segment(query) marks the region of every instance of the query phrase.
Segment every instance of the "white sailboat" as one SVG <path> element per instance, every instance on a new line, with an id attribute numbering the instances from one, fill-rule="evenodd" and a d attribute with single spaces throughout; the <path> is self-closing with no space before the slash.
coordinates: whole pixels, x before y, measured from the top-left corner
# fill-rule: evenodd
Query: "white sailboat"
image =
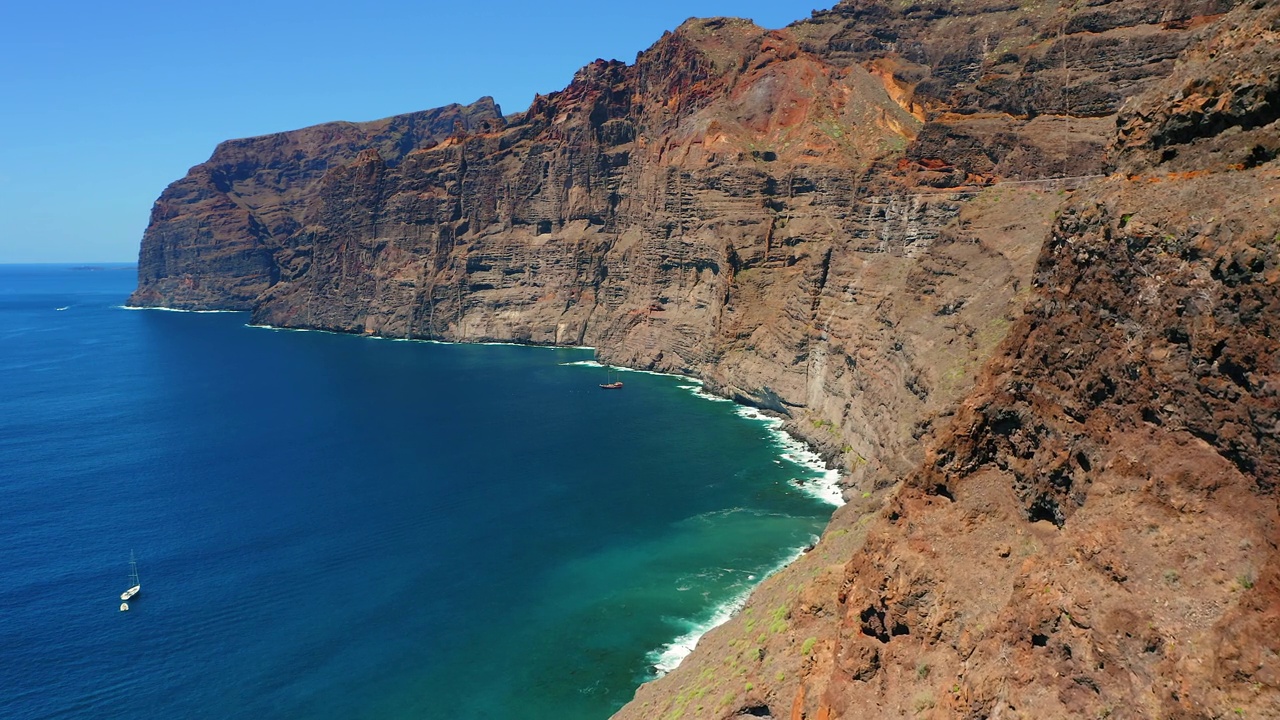
<path id="1" fill-rule="evenodd" d="M 131 569 L 130 574 L 130 587 L 121 594 L 121 600 L 126 601 L 134 597 L 140 590 L 140 582 L 138 576 L 136 565 L 136 560 L 132 550 L 130 564 Z M 127 605 L 122 605 L 121 610 L 127 610 Z"/>

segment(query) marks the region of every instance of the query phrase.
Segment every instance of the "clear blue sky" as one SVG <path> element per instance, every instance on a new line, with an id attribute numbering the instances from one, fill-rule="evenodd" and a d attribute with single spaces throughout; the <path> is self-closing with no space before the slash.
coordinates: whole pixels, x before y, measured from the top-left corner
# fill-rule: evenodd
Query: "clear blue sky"
<path id="1" fill-rule="evenodd" d="M 578 68 L 599 57 L 628 61 L 686 18 L 725 15 L 751 18 L 766 28 L 778 28 L 836 0 L 689 0 L 518 2 L 510 0 L 483 2 L 333 2 L 127 0 L 120 2 L 11 0 L 0 4 L 0 262 L 85 262 L 134 261 L 152 203 L 166 185 L 206 159 L 221 140 L 281 131 L 333 120 L 368 120 L 493 95 L 506 113 L 526 109 L 534 94 L 562 89 Z"/>

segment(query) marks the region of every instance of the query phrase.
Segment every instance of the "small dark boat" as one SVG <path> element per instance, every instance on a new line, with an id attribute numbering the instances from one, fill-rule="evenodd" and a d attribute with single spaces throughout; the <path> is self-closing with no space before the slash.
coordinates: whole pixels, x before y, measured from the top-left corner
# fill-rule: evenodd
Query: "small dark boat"
<path id="1" fill-rule="evenodd" d="M 616 379 L 614 373 L 614 369 L 609 369 L 607 379 L 607 383 L 598 385 L 601 389 L 612 390 L 620 389 L 624 386 L 620 379 Z"/>

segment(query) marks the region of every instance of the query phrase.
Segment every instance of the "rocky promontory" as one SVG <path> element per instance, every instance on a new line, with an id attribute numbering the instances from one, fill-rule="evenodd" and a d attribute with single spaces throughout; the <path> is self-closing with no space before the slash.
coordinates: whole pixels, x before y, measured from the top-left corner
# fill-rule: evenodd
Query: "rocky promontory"
<path id="1" fill-rule="evenodd" d="M 608 362 L 697 375 L 714 391 L 777 413 L 846 471 L 849 500 L 815 549 L 761 587 L 741 615 L 709 635 L 680 669 L 642 689 L 621 717 L 1280 717 L 1280 533 L 1277 514 L 1276 281 L 1280 266 L 1280 3 L 1221 0 L 913 3 L 849 0 L 776 32 L 734 19 L 689 20 L 629 63 L 599 60 L 581 69 L 570 85 L 505 118 L 490 99 L 368 123 L 336 123 L 224 144 L 159 198 L 143 241 L 134 305 L 251 310 L 256 323 L 401 337 L 594 345 Z"/>

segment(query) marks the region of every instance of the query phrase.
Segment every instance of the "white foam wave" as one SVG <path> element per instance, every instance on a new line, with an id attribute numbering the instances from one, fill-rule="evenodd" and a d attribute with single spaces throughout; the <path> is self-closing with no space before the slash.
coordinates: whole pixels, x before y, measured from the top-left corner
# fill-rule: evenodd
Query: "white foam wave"
<path id="1" fill-rule="evenodd" d="M 662 377 L 673 377 L 688 381 L 696 381 L 696 379 L 681 374 L 625 367 L 617 366 L 606 366 L 619 372 L 625 372 L 650 375 Z"/>
<path id="2" fill-rule="evenodd" d="M 248 312 L 242 310 L 210 309 L 202 310 L 186 309 L 162 307 L 145 307 L 135 306 L 119 305 L 114 308 L 119 309 L 133 311 L 154 311 L 183 313 L 204 314 L 233 313 Z"/>
<path id="3" fill-rule="evenodd" d="M 704 400 L 715 402 L 726 402 L 733 403 L 732 399 L 713 394 L 704 389 L 701 382 L 696 385 L 685 385 L 679 386 L 683 389 L 689 390 L 694 396 Z"/>
<path id="4" fill-rule="evenodd" d="M 658 370 L 642 370 L 638 368 L 625 368 L 621 365 L 606 365 L 595 360 L 582 360 L 581 363 L 565 363 L 568 365 L 588 365 L 592 368 L 607 368 L 612 370 L 617 373 L 634 373 L 642 375 L 658 375 L 659 378 L 679 378 L 688 382 L 700 383 L 701 380 L 677 373 L 659 373 Z"/>
<path id="5" fill-rule="evenodd" d="M 761 422 L 771 429 L 781 426 L 783 422 L 780 418 L 765 414 L 764 412 L 757 408 L 745 405 L 741 405 L 734 410 L 738 415 L 744 418 Z"/>
<path id="6" fill-rule="evenodd" d="M 586 346 L 576 346 L 509 342 L 496 341 L 468 342 L 434 341 L 443 344 L 477 345 L 496 346 L 509 346 L 554 349 L 560 350 L 565 349 L 588 350 L 594 350 L 594 347 Z"/>
<path id="7" fill-rule="evenodd" d="M 677 373 L 673 373 L 604 364 L 596 360 L 583 360 L 563 363 L 560 365 L 569 366 L 578 366 L 598 368 L 606 368 L 614 372 L 642 374 L 664 377 L 673 377 L 689 383 L 695 383 L 697 388 L 702 386 L 702 380 Z M 581 349 L 595 349 L 593 348 L 577 348 Z"/>
<path id="8" fill-rule="evenodd" d="M 325 333 L 323 334 L 341 335 L 351 337 L 362 337 L 354 334 L 320 329 L 308 328 L 296 328 L 282 327 L 265 324 L 258 324 L 246 323 L 245 327 L 268 330 L 275 332 Z"/>
<path id="9" fill-rule="evenodd" d="M 590 347 L 576 346 L 539 345 L 502 342 L 460 342 L 421 338 L 403 337 L 396 337 L 374 334 L 368 334 L 312 328 L 302 328 L 284 327 L 265 324 L 246 323 L 246 327 L 282 332 L 292 332 L 319 333 L 393 342 L 422 343 L 440 345 L 485 345 L 556 349 L 591 350 L 595 349 Z M 583 361 L 576 363 L 561 363 L 568 365 L 590 363 L 595 361 Z M 195 312 L 232 312 L 230 311 L 191 311 Z M 144 308 L 128 308 L 132 309 L 146 309 Z"/>
<path id="10" fill-rule="evenodd" d="M 810 476 L 796 480 L 791 484 L 804 493 L 824 503 L 838 507 L 844 504 L 842 489 L 839 484 L 840 474 L 838 470 L 829 468 L 819 455 L 783 430 L 783 421 L 756 408 L 738 404 L 734 411 L 741 417 L 764 424 L 781 458 L 807 469 Z M 735 402 L 730 398 L 722 397 L 706 391 L 703 381 L 697 378 L 661 372 L 606 365 L 593 359 L 561 363 L 566 366 L 577 366 L 608 369 L 619 372 L 628 372 L 677 377 L 684 382 L 677 387 L 687 390 L 697 397 L 714 402 Z"/>
<path id="11" fill-rule="evenodd" d="M 822 502 L 838 507 L 844 505 L 839 470 L 830 468 L 821 457 L 802 442 L 785 432 L 782 419 L 767 415 L 758 409 L 746 406 L 740 406 L 734 410 L 740 416 L 764 424 L 774 444 L 779 450 L 782 458 L 810 471 L 814 476 L 795 480 L 792 484 L 801 491 Z"/>
<path id="12" fill-rule="evenodd" d="M 782 458 L 813 471 L 817 476 L 797 483 L 797 487 L 808 494 L 822 501 L 837 507 L 844 504 L 842 489 L 839 484 L 840 476 L 839 470 L 827 467 L 826 462 L 801 441 L 782 431 L 780 427 L 775 426 L 771 431 L 776 445 L 782 449 Z"/>
<path id="13" fill-rule="evenodd" d="M 715 607 L 705 620 L 689 622 L 690 627 L 688 631 L 661 647 L 648 653 L 646 657 L 653 669 L 655 677 L 660 677 L 674 670 L 695 648 L 699 640 L 708 632 L 727 621 L 745 605 L 751 593 L 759 582 L 755 582 L 727 601 Z M 804 550 L 798 549 L 760 577 L 761 582 L 799 558 Z M 754 579 L 755 575 L 749 575 L 748 579 Z"/>
<path id="14" fill-rule="evenodd" d="M 612 371 L 645 374 L 663 377 L 676 377 L 684 382 L 676 387 L 689 392 L 700 399 L 716 402 L 735 402 L 730 398 L 722 397 L 706 391 L 702 379 L 676 373 L 671 373 L 603 364 L 595 360 L 572 361 L 560 364 L 566 366 L 578 366 L 598 368 L 606 368 Z"/>

